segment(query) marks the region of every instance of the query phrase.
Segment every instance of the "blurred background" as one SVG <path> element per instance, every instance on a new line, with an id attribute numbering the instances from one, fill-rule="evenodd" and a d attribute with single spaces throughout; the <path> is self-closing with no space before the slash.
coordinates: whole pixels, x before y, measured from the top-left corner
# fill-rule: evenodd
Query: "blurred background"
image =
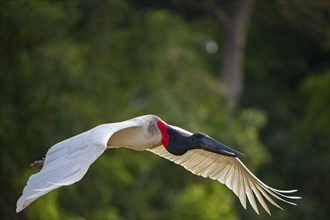
<path id="1" fill-rule="evenodd" d="M 329 9 L 329 0 L 284 1 L 277 0 L 269 1 L 173 0 L 53 1 L 0 1 L 0 32 L 0 75 L 1 125 L 0 130 L 1 192 L 0 215 L 6 219 L 178 219 L 329 219 L 330 195 L 330 124 Z M 156 114 L 168 122 L 192 131 L 202 131 L 249 156 L 241 159 L 265 183 L 275 188 L 299 190 L 298 195 L 303 197 L 296 206 L 280 203 L 285 212 L 271 206 L 272 217 L 260 208 L 259 217 L 249 205 L 246 211 L 232 192 L 220 183 L 192 175 L 181 167 L 148 152 L 136 152 L 125 149 L 109 150 L 93 164 L 84 178 L 78 183 L 55 191 L 39 199 L 19 214 L 15 213 L 16 203 L 29 176 L 37 171 L 30 169 L 29 163 L 42 157 L 53 144 L 103 123 L 120 121 L 148 113 Z"/>

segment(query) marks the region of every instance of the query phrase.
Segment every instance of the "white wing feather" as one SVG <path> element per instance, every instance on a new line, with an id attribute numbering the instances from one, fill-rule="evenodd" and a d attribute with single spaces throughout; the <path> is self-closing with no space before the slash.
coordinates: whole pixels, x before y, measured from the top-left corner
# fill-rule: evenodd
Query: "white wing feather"
<path id="1" fill-rule="evenodd" d="M 91 165 L 106 149 L 109 138 L 117 131 L 127 128 L 139 126 L 138 121 L 139 120 L 134 119 L 121 122 L 108 124 L 104 124 L 65 140 L 52 146 L 47 152 L 43 167 L 40 172 L 30 176 L 26 185 L 23 191 L 23 195 L 18 199 L 16 212 L 19 212 L 40 197 L 53 190 L 62 186 L 69 185 L 81 180 Z"/>
<path id="2" fill-rule="evenodd" d="M 237 158 L 224 156 L 198 149 L 191 150 L 180 156 L 171 155 L 162 145 L 152 149 L 147 149 L 150 151 L 173 162 L 182 166 L 189 171 L 197 175 L 210 178 L 218 181 L 224 184 L 237 195 L 242 205 L 246 210 L 246 197 L 247 197 L 254 210 L 259 214 L 258 209 L 254 195 L 270 216 L 270 212 L 264 198 L 278 208 L 282 209 L 269 195 L 269 194 L 276 198 L 289 204 L 296 205 L 296 204 L 286 200 L 285 198 L 292 199 L 301 199 L 299 197 L 283 195 L 283 194 L 296 192 L 298 190 L 279 190 L 271 188 L 262 182 L 248 170 L 246 166 Z M 192 133 L 177 127 L 171 126 L 186 135 L 191 135 Z"/>

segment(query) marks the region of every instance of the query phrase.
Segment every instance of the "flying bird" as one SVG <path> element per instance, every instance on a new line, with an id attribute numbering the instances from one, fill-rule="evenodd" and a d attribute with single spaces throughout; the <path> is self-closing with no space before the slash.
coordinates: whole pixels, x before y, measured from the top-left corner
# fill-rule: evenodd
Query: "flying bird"
<path id="1" fill-rule="evenodd" d="M 259 214 L 258 208 L 255 197 L 270 216 L 270 211 L 265 201 L 265 199 L 275 206 L 283 210 L 272 198 L 272 197 L 293 205 L 297 205 L 288 199 L 300 199 L 300 197 L 285 195 L 298 190 L 280 190 L 272 188 L 263 183 L 254 175 L 247 168 L 238 157 L 244 156 L 244 154 L 228 147 L 205 134 L 201 133 L 192 133 L 181 128 L 168 124 L 156 115 L 146 115 L 120 122 L 103 124 L 77 135 L 56 144 L 49 149 L 45 157 L 41 160 L 34 162 L 31 166 L 38 167 L 42 167 L 39 172 L 30 176 L 24 189 L 22 195 L 17 202 L 17 207 L 16 212 L 20 212 L 35 200 L 53 190 L 63 186 L 70 185 L 82 179 L 90 166 L 107 148 L 115 148 L 124 147 L 138 151 L 147 150 L 182 166 L 189 171 L 197 175 L 210 178 L 224 184 L 235 193 L 244 208 L 246 209 L 247 198 L 255 211 Z"/>

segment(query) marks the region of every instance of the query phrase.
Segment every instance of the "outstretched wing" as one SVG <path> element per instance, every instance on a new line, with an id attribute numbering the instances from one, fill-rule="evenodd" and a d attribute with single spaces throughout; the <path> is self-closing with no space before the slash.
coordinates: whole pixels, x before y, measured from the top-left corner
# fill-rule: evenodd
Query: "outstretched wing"
<path id="1" fill-rule="evenodd" d="M 237 158 L 224 156 L 210 152 L 198 149 L 191 150 L 180 156 L 171 155 L 162 145 L 152 149 L 147 149 L 150 151 L 173 162 L 182 166 L 189 171 L 197 175 L 210 178 L 218 181 L 224 184 L 236 194 L 244 208 L 246 209 L 246 197 L 247 197 L 254 210 L 259 214 L 258 209 L 254 195 L 262 206 L 268 213 L 270 216 L 270 212 L 264 198 L 277 207 L 283 210 L 271 197 L 272 196 L 280 200 L 293 205 L 297 205 L 287 200 L 288 199 L 300 199 L 300 197 L 288 196 L 283 194 L 296 192 L 298 190 L 278 190 L 270 187 L 265 184 L 249 171 L 247 167 Z M 172 126 L 184 134 L 191 135 L 191 133 L 180 128 Z"/>
<path id="2" fill-rule="evenodd" d="M 139 126 L 138 121 L 133 119 L 126 121 L 117 123 L 105 124 L 96 127 L 90 130 L 65 140 L 52 146 L 48 151 L 46 155 L 43 167 L 40 172 L 31 175 L 23 191 L 23 195 L 18 199 L 16 212 L 19 212 L 40 197 L 53 190 L 59 187 L 72 184 L 80 180 L 85 174 L 92 163 L 104 152 L 107 147 L 107 143 L 110 137 L 116 132 L 128 128 Z"/>

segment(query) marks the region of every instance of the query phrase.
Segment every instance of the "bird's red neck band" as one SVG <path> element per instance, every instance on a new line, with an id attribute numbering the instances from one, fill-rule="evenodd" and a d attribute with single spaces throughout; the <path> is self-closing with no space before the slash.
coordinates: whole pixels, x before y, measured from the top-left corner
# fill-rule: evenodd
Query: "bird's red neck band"
<path id="1" fill-rule="evenodd" d="M 167 134 L 167 130 L 169 127 L 167 124 L 160 119 L 158 119 L 157 124 L 158 127 L 161 133 L 162 137 L 162 143 L 165 148 L 169 147 L 168 146 L 170 137 L 168 133 Z"/>

